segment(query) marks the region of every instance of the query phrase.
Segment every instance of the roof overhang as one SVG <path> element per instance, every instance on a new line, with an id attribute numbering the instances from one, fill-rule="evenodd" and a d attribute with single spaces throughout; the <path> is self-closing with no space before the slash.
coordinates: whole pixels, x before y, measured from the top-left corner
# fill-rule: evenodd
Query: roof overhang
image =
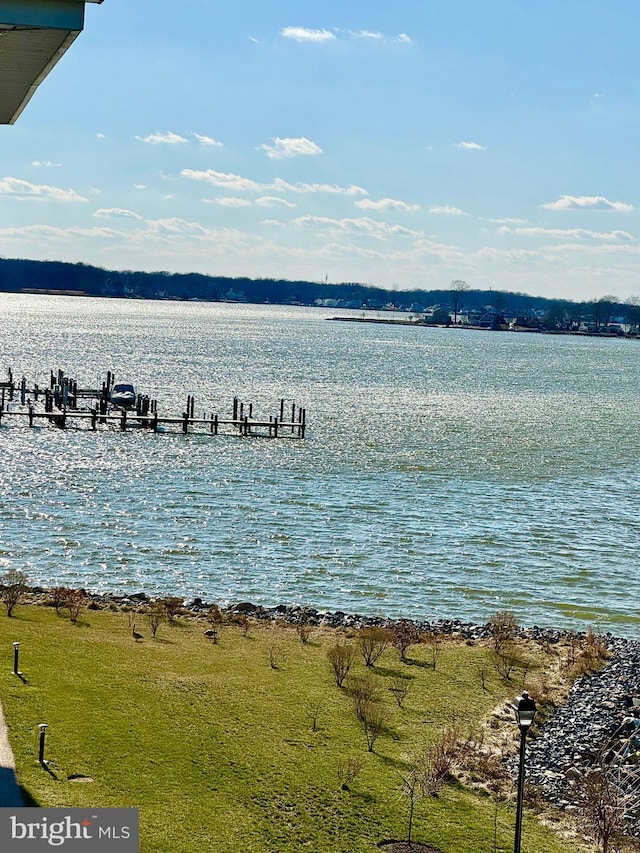
<path id="1" fill-rule="evenodd" d="M 83 29 L 85 2 L 100 3 L 104 0 L 0 0 L 0 124 L 13 124 L 22 112 L 39 85 Z"/>

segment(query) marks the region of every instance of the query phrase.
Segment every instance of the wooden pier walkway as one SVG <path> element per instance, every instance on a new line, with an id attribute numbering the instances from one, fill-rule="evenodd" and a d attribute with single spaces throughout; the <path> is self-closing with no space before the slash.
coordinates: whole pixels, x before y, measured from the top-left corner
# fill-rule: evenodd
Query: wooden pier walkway
<path id="1" fill-rule="evenodd" d="M 43 389 L 35 385 L 29 388 L 24 376 L 17 385 L 9 369 L 7 382 L 0 382 L 0 426 L 6 418 L 28 418 L 28 426 L 33 427 L 40 421 L 61 429 L 72 428 L 95 431 L 102 427 L 114 426 L 123 431 L 132 428 L 142 428 L 157 432 L 201 433 L 214 436 L 223 435 L 304 439 L 306 431 L 306 410 L 293 403 L 287 405 L 284 399 L 280 400 L 279 413 L 264 420 L 255 416 L 252 404 L 246 404 L 234 397 L 231 416 L 204 413 L 202 417 L 195 416 L 195 398 L 188 394 L 185 410 L 178 416 L 164 416 L 159 414 L 156 401 L 145 395 L 137 394 L 135 407 L 127 408 L 109 404 L 109 394 L 114 385 L 113 376 L 109 371 L 101 389 L 78 388 L 77 382 L 64 376 L 63 371 L 51 372 L 51 386 Z M 82 400 L 91 400 L 93 405 L 82 407 Z"/>

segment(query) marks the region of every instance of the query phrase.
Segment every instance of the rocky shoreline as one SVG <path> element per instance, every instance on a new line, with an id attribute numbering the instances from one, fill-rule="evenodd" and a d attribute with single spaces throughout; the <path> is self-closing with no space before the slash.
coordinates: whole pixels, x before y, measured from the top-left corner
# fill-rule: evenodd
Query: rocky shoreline
<path id="1" fill-rule="evenodd" d="M 527 750 L 527 765 L 528 781 L 541 789 L 548 801 L 568 812 L 577 812 L 581 807 L 586 775 L 607 767 L 623 795 L 629 799 L 626 818 L 627 833 L 640 838 L 640 641 L 617 638 L 607 635 L 604 639 L 611 656 L 603 669 L 580 677 L 571 688 L 566 701 L 545 724 L 540 736 L 532 738 Z"/>
<path id="2" fill-rule="evenodd" d="M 457 636 L 466 640 L 489 639 L 491 632 L 487 624 L 471 623 L 456 619 L 446 619 L 426 620 L 406 619 L 401 620 L 382 616 L 369 616 L 341 611 L 329 611 L 295 605 L 264 606 L 247 601 L 243 601 L 219 608 L 223 614 L 234 615 L 244 614 L 258 620 L 271 622 L 284 621 L 294 625 L 303 621 L 312 626 L 356 630 L 360 628 L 374 626 L 391 627 L 400 621 L 409 622 L 422 632 L 432 632 L 450 636 Z M 119 608 L 144 607 L 153 601 L 154 597 L 142 592 L 128 594 L 96 593 L 81 589 L 83 594 L 90 607 L 107 607 L 114 606 Z M 553 644 L 569 637 L 584 636 L 583 632 L 573 632 L 565 630 L 533 626 L 519 629 L 519 636 L 525 639 Z M 182 609 L 197 615 L 207 613 L 214 603 L 198 597 L 192 599 L 183 599 Z M 28 600 L 40 604 L 51 597 L 52 589 L 33 587 L 28 590 Z"/>

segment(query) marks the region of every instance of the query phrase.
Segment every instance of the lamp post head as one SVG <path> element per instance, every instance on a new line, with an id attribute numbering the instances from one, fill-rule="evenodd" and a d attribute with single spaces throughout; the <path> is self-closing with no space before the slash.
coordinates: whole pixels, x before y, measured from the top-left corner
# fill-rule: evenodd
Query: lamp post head
<path id="1" fill-rule="evenodd" d="M 526 733 L 532 724 L 537 710 L 535 702 L 529 695 L 527 691 L 523 691 L 522 696 L 517 698 L 512 705 L 515 711 L 516 721 L 522 733 Z"/>
<path id="2" fill-rule="evenodd" d="M 20 644 L 20 642 L 13 642 L 13 645 L 14 649 L 15 649 L 19 648 Z"/>
<path id="3" fill-rule="evenodd" d="M 43 723 L 40 723 L 39 726 L 40 732 L 43 733 L 45 732 L 47 728 L 47 724 Z"/>

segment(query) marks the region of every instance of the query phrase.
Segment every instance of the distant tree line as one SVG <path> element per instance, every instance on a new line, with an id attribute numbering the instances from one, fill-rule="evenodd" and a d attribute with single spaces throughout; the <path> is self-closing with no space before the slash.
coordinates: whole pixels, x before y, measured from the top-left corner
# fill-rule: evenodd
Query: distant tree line
<path id="1" fill-rule="evenodd" d="M 571 330 L 587 322 L 597 331 L 606 330 L 614 321 L 627 323 L 636 331 L 640 330 L 640 298 L 634 297 L 621 304 L 614 295 L 579 303 L 512 292 L 475 289 L 459 279 L 440 289 L 389 290 L 360 283 L 338 283 L 294 281 L 284 279 L 211 276 L 198 273 L 177 273 L 109 270 L 81 263 L 0 258 L 0 292 L 63 292 L 105 297 L 245 302 L 249 303 L 294 304 L 309 306 L 321 304 L 333 307 L 380 310 L 393 307 L 397 310 L 422 313 L 435 306 L 437 310 L 431 313 L 433 322 L 463 322 L 470 313 L 492 313 L 498 316 L 517 317 L 533 328 Z"/>

